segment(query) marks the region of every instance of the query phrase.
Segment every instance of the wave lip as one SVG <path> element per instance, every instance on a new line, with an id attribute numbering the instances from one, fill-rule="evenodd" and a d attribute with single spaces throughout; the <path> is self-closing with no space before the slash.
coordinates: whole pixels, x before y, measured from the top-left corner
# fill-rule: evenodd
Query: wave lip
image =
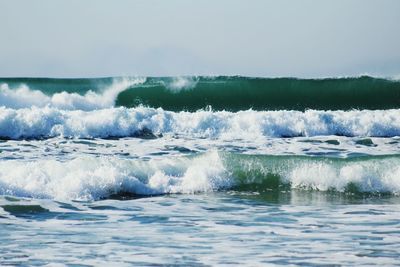
<path id="1" fill-rule="evenodd" d="M 129 109 L 125 108 L 115 108 L 96 110 L 87 112 L 78 110 L 70 111 L 47 107 L 43 108 L 15 109 L 0 107 L 0 137 L 7 139 L 18 139 L 47 138 L 59 136 L 66 137 L 88 138 L 135 137 L 141 132 L 151 133 L 155 135 L 177 135 L 190 138 L 205 138 L 229 140 L 255 140 L 274 137 L 321 136 L 327 135 L 385 137 L 400 136 L 400 109 L 376 110 L 328 111 L 308 110 L 304 112 L 296 111 L 255 111 L 251 110 L 236 112 L 201 110 L 193 113 L 187 112 L 173 112 L 157 109 L 141 107 Z"/>
<path id="2" fill-rule="evenodd" d="M 225 190 L 231 190 L 264 192 L 280 190 L 303 190 L 332 191 L 358 193 L 388 193 L 396 195 L 400 193 L 400 182 L 398 178 L 400 174 L 400 156 L 374 156 L 362 158 L 342 159 L 331 159 L 314 157 L 294 156 L 261 156 L 243 155 L 213 151 L 205 154 L 188 157 L 175 157 L 146 161 L 121 159 L 113 157 L 96 158 L 92 157 L 80 157 L 69 161 L 61 162 L 54 160 L 43 159 L 29 162 L 14 161 L 0 162 L 0 194 L 21 197 L 93 200 L 111 197 L 113 195 L 126 193 L 140 195 L 149 195 L 178 193 L 187 194 Z"/>
<path id="3" fill-rule="evenodd" d="M 48 95 L 39 90 L 31 90 L 27 84 L 22 84 L 15 88 L 11 89 L 7 83 L 0 84 L 0 105 L 9 108 L 17 109 L 35 107 L 49 107 L 67 110 L 83 110 L 87 111 L 99 109 L 110 108 L 114 106 L 118 95 L 123 91 L 138 84 L 146 82 L 144 78 L 115 78 L 111 84 L 106 88 L 98 92 L 90 90 L 85 92 L 83 95 L 76 92 L 69 92 L 63 91 Z M 80 91 L 78 87 L 76 91 Z"/>

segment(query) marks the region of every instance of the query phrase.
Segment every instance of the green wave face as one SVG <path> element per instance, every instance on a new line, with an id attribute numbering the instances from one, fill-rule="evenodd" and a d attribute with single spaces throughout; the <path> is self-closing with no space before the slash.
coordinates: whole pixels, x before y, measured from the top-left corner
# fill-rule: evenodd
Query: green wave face
<path id="1" fill-rule="evenodd" d="M 194 111 L 210 107 L 214 110 L 221 110 L 234 111 L 251 109 L 256 110 L 304 110 L 308 109 L 331 110 L 370 109 L 391 109 L 400 107 L 400 81 L 375 78 L 366 76 L 355 78 L 306 79 L 288 78 L 265 78 L 229 77 L 221 76 L 219 77 L 170 77 L 158 78 L 150 77 L 139 83 L 131 86 L 120 93 L 115 100 L 116 106 L 133 107 L 140 105 L 174 111 Z M 22 78 L 0 78 L 0 85 L 5 83 L 12 89 L 25 84 L 30 90 L 39 90 L 47 95 L 64 92 L 85 95 L 89 90 L 101 93 L 113 84 L 116 78 L 74 79 Z"/>
<path id="2" fill-rule="evenodd" d="M 42 78 L 0 78 L 0 84 L 7 84 L 11 88 L 17 88 L 23 85 L 28 86 L 30 90 L 37 90 L 42 92 L 45 94 L 50 96 L 56 93 L 66 92 L 69 93 L 77 93 L 83 95 L 90 90 L 94 91 L 98 91 L 111 85 L 113 81 L 113 78 L 88 78 L 76 79 Z"/>
<path id="3" fill-rule="evenodd" d="M 251 109 L 256 110 L 304 110 L 309 109 L 332 110 L 367 109 L 383 109 L 398 108 L 400 104 L 400 82 L 369 77 L 334 79 L 311 79 L 277 78 L 273 79 L 259 78 L 229 77 L 206 78 L 201 76 L 200 78 L 188 78 L 187 88 L 184 81 L 181 88 L 174 88 L 174 78 L 154 79 L 148 79 L 145 84 L 125 91 L 119 94 L 116 103 L 119 106 L 133 107 L 141 104 L 147 106 L 175 111 L 193 111 L 211 106 L 213 110 L 223 110 L 234 111 Z"/>
<path id="4" fill-rule="evenodd" d="M 261 192 L 272 191 L 289 191 L 293 189 L 317 191 L 360 193 L 387 193 L 396 195 L 400 193 L 400 183 L 398 183 L 398 177 L 400 174 L 400 155 L 372 156 L 366 156 L 346 158 L 336 158 L 301 156 L 295 155 L 291 156 L 283 155 L 253 155 L 226 153 L 222 153 L 222 156 L 225 168 L 233 180 L 233 189 L 239 191 Z"/>

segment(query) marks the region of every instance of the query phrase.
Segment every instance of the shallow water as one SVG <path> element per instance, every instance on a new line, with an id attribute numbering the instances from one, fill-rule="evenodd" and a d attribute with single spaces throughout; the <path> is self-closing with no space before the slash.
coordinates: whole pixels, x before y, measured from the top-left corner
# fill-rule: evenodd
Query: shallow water
<path id="1" fill-rule="evenodd" d="M 395 197 L 367 197 L 294 191 L 275 195 L 228 192 L 188 195 L 172 195 L 126 200 L 106 200 L 91 202 L 57 202 L 46 200 L 1 198 L 0 259 L 0 265 L 35 265 L 40 266 L 50 263 L 57 263 L 76 266 L 98 265 L 137 266 L 171 265 L 175 266 L 240 265 L 282 264 L 303 265 L 395 265 L 399 263 L 400 235 L 400 199 Z"/>
<path id="2" fill-rule="evenodd" d="M 377 191 L 357 192 L 320 191 L 302 187 L 297 188 L 283 184 L 264 183 L 264 175 L 255 176 L 250 169 L 246 177 L 256 177 L 262 181 L 239 184 L 238 191 L 224 187 L 233 184 L 227 182 L 208 187 L 213 181 L 211 172 L 203 184 L 178 184 L 177 194 L 157 195 L 172 189 L 170 181 L 163 180 L 163 188 L 143 177 L 141 185 L 121 185 L 119 179 L 101 180 L 117 174 L 106 173 L 97 177 L 102 182 L 88 183 L 88 172 L 84 171 L 88 164 L 105 161 L 94 168 L 102 167 L 110 160 L 132 162 L 121 167 L 122 175 L 129 176 L 128 170 L 139 177 L 140 170 L 150 176 L 158 169 L 182 179 L 198 179 L 203 169 L 197 169 L 193 176 L 186 175 L 193 164 L 197 167 L 196 158 L 204 157 L 207 170 L 214 161 L 225 156 L 224 164 L 234 161 L 238 169 L 267 167 L 278 159 L 265 157 L 272 152 L 279 157 L 277 162 L 287 168 L 304 160 L 319 161 L 334 160 L 332 164 L 372 164 L 372 169 L 388 164 L 397 165 L 397 138 L 370 138 L 376 146 L 357 144 L 358 138 L 329 136 L 327 137 L 275 139 L 265 140 L 265 145 L 235 142 L 235 146 L 208 139 L 194 140 L 167 137 L 151 140 L 128 138 L 116 140 L 92 139 L 54 139 L 23 141 L 5 141 L 0 144 L 0 171 L 3 195 L 0 199 L 0 265 L 42 266 L 48 264 L 58 264 L 62 266 L 98 266 L 103 265 L 126 266 L 150 266 L 169 265 L 173 266 L 260 265 L 345 265 L 367 265 L 392 266 L 398 264 L 400 255 L 400 200 L 396 192 L 400 188 L 391 183 L 389 189 L 396 193 L 380 192 L 382 184 L 374 185 Z M 143 186 L 155 189 L 146 196 L 134 195 Z M 323 186 L 324 177 L 317 176 L 317 182 L 305 180 L 308 185 Z M 359 186 L 375 181 L 366 179 Z M 77 162 L 70 168 L 65 168 L 72 162 Z M 174 166 L 182 171 L 172 172 Z M 53 180 L 62 185 L 54 187 Z M 68 172 L 74 172 L 75 176 L 67 176 Z M 148 165 L 135 165 L 138 161 Z M 292 164 L 287 159 L 295 158 Z M 324 168 L 322 174 L 329 175 Z M 306 169 L 310 175 L 313 170 Z M 12 176 L 13 180 L 5 179 Z"/>

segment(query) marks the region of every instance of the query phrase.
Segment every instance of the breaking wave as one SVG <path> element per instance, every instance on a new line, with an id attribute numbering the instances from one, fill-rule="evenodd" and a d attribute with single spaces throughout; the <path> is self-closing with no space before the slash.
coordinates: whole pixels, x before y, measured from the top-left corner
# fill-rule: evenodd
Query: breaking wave
<path id="1" fill-rule="evenodd" d="M 232 76 L 204 77 L 187 76 L 182 77 L 110 78 L 84 79 L 9 78 L 0 78 L 0 105 L 12 108 L 21 108 L 34 106 L 41 107 L 48 106 L 71 110 L 75 109 L 88 110 L 118 106 L 129 107 L 145 106 L 173 111 L 195 111 L 210 106 L 215 110 L 227 110 L 232 112 L 249 109 L 258 110 L 297 110 L 304 111 L 308 109 L 328 110 L 375 109 L 392 109 L 400 107 L 400 80 L 377 78 L 367 76 L 355 77 L 315 79 L 281 78 L 255 78 Z"/>
<path id="2" fill-rule="evenodd" d="M 133 108 L 113 108 L 90 111 L 75 110 L 71 111 L 48 107 L 40 108 L 13 109 L 0 107 L 0 136 L 4 139 L 34 139 L 49 138 L 58 136 L 67 137 L 90 138 L 127 137 L 137 136 L 142 132 L 158 135 L 174 135 L 191 138 L 216 138 L 228 140 L 244 139 L 245 140 L 272 137 L 322 136 L 326 135 L 384 137 L 400 136 L 400 110 L 376 110 L 328 111 L 308 110 L 304 112 L 296 111 L 255 111 L 251 110 L 236 112 L 204 110 L 193 112 L 173 112 L 157 109 L 143 107 Z"/>
<path id="3" fill-rule="evenodd" d="M 16 109 L 34 107 L 49 107 L 67 110 L 93 110 L 113 107 L 119 93 L 139 83 L 143 83 L 146 79 L 120 78 L 115 78 L 111 84 L 104 88 L 97 91 L 89 90 L 84 92 L 84 94 L 80 94 L 77 92 L 69 92 L 65 91 L 57 92 L 51 95 L 46 94 L 40 90 L 31 90 L 28 85 L 22 83 L 11 88 L 7 82 L 0 85 L 0 106 Z"/>
<path id="4" fill-rule="evenodd" d="M 356 193 L 383 193 L 398 194 L 400 190 L 400 182 L 398 178 L 400 174 L 400 156 L 373 156 L 345 159 L 297 156 L 262 156 L 242 155 L 213 151 L 201 155 L 178 158 L 174 157 L 148 161 L 130 160 L 111 157 L 96 158 L 92 157 L 82 157 L 62 162 L 44 159 L 29 162 L 17 161 L 0 161 L 0 194 L 21 197 L 94 200 L 127 193 L 134 195 L 150 195 L 176 193 L 182 194 L 226 190 L 252 191 L 303 190 L 334 191 Z"/>

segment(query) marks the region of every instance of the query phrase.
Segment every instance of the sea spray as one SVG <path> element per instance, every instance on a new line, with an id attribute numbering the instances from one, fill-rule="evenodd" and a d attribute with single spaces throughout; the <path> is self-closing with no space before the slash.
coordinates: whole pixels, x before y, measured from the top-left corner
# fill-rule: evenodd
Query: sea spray
<path id="1" fill-rule="evenodd" d="M 0 86 L 0 106 L 16 109 L 35 107 L 49 107 L 67 110 L 86 110 L 86 111 L 113 107 L 117 97 L 121 92 L 131 87 L 145 82 L 145 78 L 114 78 L 110 85 L 97 91 L 89 90 L 84 92 L 80 92 L 79 87 L 75 89 L 77 92 L 70 92 L 63 91 L 48 95 L 39 90 L 31 90 L 28 85 L 24 83 L 19 84 L 14 88 L 10 88 L 9 83 L 2 83 Z"/>

